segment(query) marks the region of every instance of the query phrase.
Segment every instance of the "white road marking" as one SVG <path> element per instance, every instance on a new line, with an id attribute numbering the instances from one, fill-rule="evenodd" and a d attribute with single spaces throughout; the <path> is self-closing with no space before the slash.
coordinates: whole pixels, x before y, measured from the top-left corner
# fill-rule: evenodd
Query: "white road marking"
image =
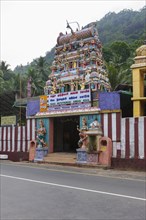
<path id="1" fill-rule="evenodd" d="M 54 168 L 44 167 L 40 167 L 41 165 L 39 167 L 39 164 L 30 164 L 26 165 L 28 164 L 23 165 L 25 164 L 18 162 L 20 163 L 14 164 L 14 162 L 7 161 L 7 164 L 5 161 L 4 165 L 11 166 L 24 167 L 26 168 L 37 169 L 49 171 L 59 172 L 71 174 L 85 175 L 99 177 L 99 176 L 101 177 L 113 179 L 120 179 L 125 180 L 145 182 L 146 180 L 144 179 L 138 179 L 138 176 L 135 177 L 137 178 L 131 178 L 128 176 L 129 177 L 124 177 L 123 174 L 122 175 L 121 173 L 122 177 L 118 176 L 113 176 L 104 172 L 104 174 L 98 173 L 92 173 L 82 172 L 67 170 L 63 170 Z M 78 170 L 78 167 L 72 167 L 72 169 L 77 170 Z M 86 170 L 85 168 L 83 169 L 87 171 L 88 167 Z M 145 179 L 145 175 L 144 173 L 144 177 Z M 50 163 L 49 166 L 51 166 Z M 2 160 L 1 163 L 2 165 Z M 59 166 L 61 165 L 56 165 Z"/>
<path id="2" fill-rule="evenodd" d="M 142 198 L 130 196 L 119 194 L 112 193 L 108 192 L 100 191 L 89 189 L 77 187 L 67 185 L 63 185 L 54 183 L 39 181 L 31 179 L 22 178 L 13 176 L 11 176 L 0 174 L 1 177 L 11 178 L 14 179 L 26 181 L 36 183 L 43 184 L 47 185 L 60 187 L 65 188 L 78 190 L 82 191 L 91 192 L 95 193 L 108 195 L 120 197 L 132 199 L 137 200 L 146 201 L 146 199 L 144 198 Z"/>

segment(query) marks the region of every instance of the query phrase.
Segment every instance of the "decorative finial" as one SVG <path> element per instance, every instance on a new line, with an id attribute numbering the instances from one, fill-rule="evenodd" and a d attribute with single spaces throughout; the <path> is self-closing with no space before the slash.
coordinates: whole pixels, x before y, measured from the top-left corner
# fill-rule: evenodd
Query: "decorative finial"
<path id="1" fill-rule="evenodd" d="M 66 20 L 67 24 L 66 28 L 69 28 L 70 29 L 72 34 L 74 34 L 74 32 L 70 25 L 69 26 L 69 22 Z"/>

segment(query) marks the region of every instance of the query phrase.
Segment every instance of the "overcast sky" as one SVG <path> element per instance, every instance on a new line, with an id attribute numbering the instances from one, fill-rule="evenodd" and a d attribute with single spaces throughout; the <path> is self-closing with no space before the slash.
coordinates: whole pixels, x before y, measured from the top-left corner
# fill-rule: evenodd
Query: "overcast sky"
<path id="1" fill-rule="evenodd" d="M 66 19 L 70 22 L 77 21 L 81 27 L 89 23 L 100 19 L 109 12 L 118 12 L 124 9 L 128 9 L 139 10 L 145 6 L 145 0 L 130 0 L 132 1 L 125 0 L 121 1 L 117 0 L 110 1 L 112 0 L 76 1 L 67 0 L 65 1 L 59 0 L 49 1 L 51 0 L 31 1 L 27 0 L 23 1 L 21 0 L 17 1 L 9 0 L 1 0 L 1 56 L 1 60 L 5 61 L 9 64 L 12 69 L 17 65 L 26 65 L 27 63 L 40 56 L 45 56 L 46 52 L 51 50 L 55 46 L 57 38 L 60 32 L 64 32 L 69 31 L 66 27 Z M 75 23 L 70 25 L 75 29 L 77 26 Z"/>

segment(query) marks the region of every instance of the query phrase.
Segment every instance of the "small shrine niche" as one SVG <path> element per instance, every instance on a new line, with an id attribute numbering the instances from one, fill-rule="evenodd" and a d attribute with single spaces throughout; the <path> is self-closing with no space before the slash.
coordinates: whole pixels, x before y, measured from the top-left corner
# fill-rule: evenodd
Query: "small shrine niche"
<path id="1" fill-rule="evenodd" d="M 79 27 L 75 32 L 71 27 L 67 21 L 67 28 L 71 29 L 71 33 L 65 33 L 67 34 L 60 33 L 57 39 L 57 43 L 55 49 L 55 56 L 51 68 L 52 71 L 44 88 L 45 95 L 60 93 L 71 91 L 81 90 L 90 88 L 92 92 L 93 91 L 110 91 L 110 85 L 108 77 L 108 73 L 106 71 L 103 60 L 102 55 L 102 45 L 99 39 L 98 34 L 95 23 L 90 24 L 80 30 Z"/>

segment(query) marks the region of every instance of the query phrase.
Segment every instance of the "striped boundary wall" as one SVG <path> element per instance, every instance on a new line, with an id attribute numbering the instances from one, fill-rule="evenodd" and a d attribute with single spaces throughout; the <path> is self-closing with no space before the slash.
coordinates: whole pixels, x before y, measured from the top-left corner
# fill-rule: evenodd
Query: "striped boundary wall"
<path id="1" fill-rule="evenodd" d="M 19 126 L 13 127 L 15 126 L 7 127 L 0 127 L 0 152 L 28 152 L 29 148 L 30 139 L 31 140 L 35 140 L 35 130 L 36 124 L 35 119 L 30 119 L 32 120 L 27 120 L 27 122 L 26 126 Z"/>
<path id="2" fill-rule="evenodd" d="M 108 137 L 112 140 L 113 146 L 113 151 L 112 156 L 115 158 L 119 156 L 119 146 L 121 139 L 121 113 L 119 112 L 115 113 L 107 113 L 101 114 L 101 121 L 103 133 L 103 136 Z"/>
<path id="3" fill-rule="evenodd" d="M 146 159 L 146 117 L 132 118 L 121 118 L 121 114 L 119 111 L 115 113 L 101 113 L 101 122 L 103 131 L 103 135 L 112 139 L 113 145 L 113 158 L 123 158 L 128 159 L 132 158 L 137 159 Z M 36 137 L 35 131 L 36 125 L 36 119 L 28 119 L 26 126 L 18 127 L 0 127 L 0 152 L 29 152 L 29 144 L 30 140 L 34 140 Z M 53 145 L 52 148 L 51 152 L 53 152 Z"/>
<path id="4" fill-rule="evenodd" d="M 121 149 L 120 156 L 121 158 L 130 159 L 134 158 L 135 159 L 146 159 L 146 117 L 140 117 L 138 118 L 122 118 L 121 121 Z"/>

